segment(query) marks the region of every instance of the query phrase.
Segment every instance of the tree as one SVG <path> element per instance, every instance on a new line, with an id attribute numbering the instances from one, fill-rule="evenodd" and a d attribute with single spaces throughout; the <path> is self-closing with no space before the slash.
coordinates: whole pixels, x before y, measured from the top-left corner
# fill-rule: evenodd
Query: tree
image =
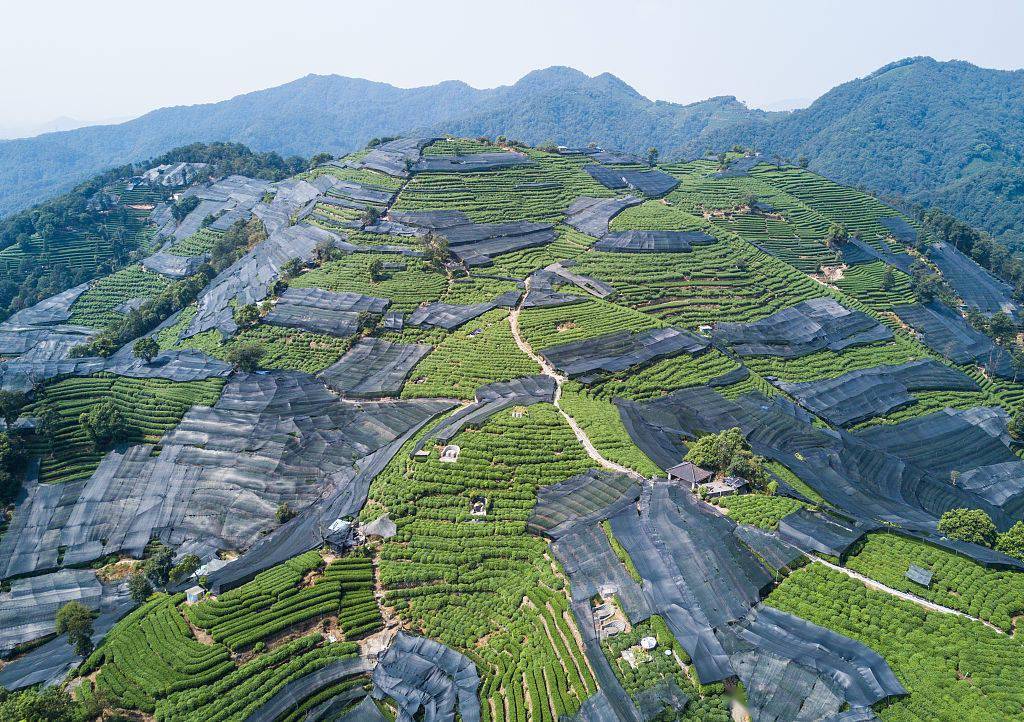
<path id="1" fill-rule="evenodd" d="M 275 517 L 279 524 L 284 524 L 296 516 L 296 513 L 287 502 L 283 502 L 276 508 Z"/>
<path id="2" fill-rule="evenodd" d="M 1024 440 L 1024 405 L 1017 408 L 1008 423 L 1007 429 L 1011 437 L 1018 440 Z"/>
<path id="3" fill-rule="evenodd" d="M 1006 314 L 1002 312 L 998 312 L 992 316 L 989 322 L 989 332 L 995 338 L 1005 343 L 1011 343 L 1016 333 L 1016 326 L 1011 318 Z"/>
<path id="4" fill-rule="evenodd" d="M 700 438 L 690 446 L 685 459 L 698 466 L 717 471 L 726 471 L 732 462 L 733 458 L 740 449 L 749 448 L 739 428 L 731 428 L 715 434 L 708 434 Z"/>
<path id="5" fill-rule="evenodd" d="M 146 601 L 153 592 L 153 588 L 149 580 L 144 573 L 137 572 L 130 577 L 128 581 L 128 587 L 130 598 L 135 602 L 140 604 Z"/>
<path id="6" fill-rule="evenodd" d="M 773 479 L 767 483 L 765 489 L 766 493 L 770 496 L 774 496 L 778 491 L 778 481 Z"/>
<path id="7" fill-rule="evenodd" d="M 360 311 L 357 316 L 357 326 L 360 332 L 367 332 L 371 330 L 376 326 L 377 316 L 367 311 Z"/>
<path id="8" fill-rule="evenodd" d="M 300 258 L 291 258 L 283 264 L 281 269 L 282 275 L 286 278 L 291 278 L 297 275 L 302 271 L 304 264 Z"/>
<path id="9" fill-rule="evenodd" d="M 332 154 L 325 152 L 321 152 L 313 155 L 310 159 L 309 164 L 309 168 L 312 169 L 334 160 L 334 156 Z"/>
<path id="10" fill-rule="evenodd" d="M 809 160 L 806 156 L 802 155 L 798 157 L 797 163 L 801 169 L 806 169 L 809 164 Z"/>
<path id="11" fill-rule="evenodd" d="M 144 360 L 148 365 L 158 355 L 160 350 L 158 342 L 152 337 L 143 337 L 134 343 L 132 351 L 134 357 Z"/>
<path id="12" fill-rule="evenodd" d="M 100 714 L 99 709 L 94 712 L 82 710 L 66 691 L 58 687 L 49 687 L 44 689 L 32 688 L 13 693 L 0 689 L 0 719 L 27 722 L 79 722 L 96 719 Z"/>
<path id="13" fill-rule="evenodd" d="M 373 225 L 377 223 L 380 217 L 380 211 L 373 206 L 367 205 L 364 210 L 361 216 L 361 222 L 364 227 Z"/>
<path id="14" fill-rule="evenodd" d="M 93 648 L 92 642 L 94 613 L 88 607 L 77 601 L 70 601 L 60 608 L 56 616 L 56 633 L 59 635 L 63 634 L 67 636 L 68 643 L 74 646 L 76 654 L 83 657 L 88 656 Z"/>
<path id="15" fill-rule="evenodd" d="M 199 205 L 200 199 L 196 196 L 189 196 L 174 203 L 171 207 L 172 215 L 176 221 L 180 222 Z"/>
<path id="16" fill-rule="evenodd" d="M 236 324 L 241 328 L 248 328 L 253 326 L 260 320 L 260 314 L 258 309 L 255 304 L 248 304 L 238 307 L 235 311 L 233 317 Z"/>
<path id="17" fill-rule="evenodd" d="M 983 510 L 959 508 L 946 511 L 939 520 L 938 531 L 949 538 L 977 544 L 988 547 L 992 547 L 996 540 L 997 530 L 991 519 Z"/>
<path id="18" fill-rule="evenodd" d="M 388 274 L 385 273 L 383 261 L 378 258 L 371 263 L 369 269 L 370 280 L 376 283 L 388 279 Z"/>
<path id="19" fill-rule="evenodd" d="M 170 578 L 170 574 L 173 564 L 173 552 L 169 547 L 157 542 L 149 557 L 144 562 L 142 566 L 143 572 L 148 579 L 154 584 L 161 587 L 165 586 Z"/>
<path id="20" fill-rule="evenodd" d="M 659 150 L 655 147 L 650 147 L 647 151 L 647 162 L 648 166 L 653 167 L 656 165 L 659 157 Z"/>
<path id="21" fill-rule="evenodd" d="M 913 288 L 914 292 L 919 301 L 926 303 L 936 299 L 940 295 L 942 288 L 942 283 L 940 278 L 933 272 L 914 277 Z"/>
<path id="22" fill-rule="evenodd" d="M 422 237 L 426 255 L 425 259 L 429 265 L 439 270 L 443 268 L 450 258 L 449 248 L 447 239 L 439 235 L 433 233 L 429 233 Z"/>
<path id="23" fill-rule="evenodd" d="M 127 425 L 123 415 L 111 399 L 107 399 L 92 406 L 89 410 L 80 414 L 79 419 L 79 425 L 91 441 L 95 450 L 101 450 L 125 438 L 127 434 Z"/>
<path id="24" fill-rule="evenodd" d="M 169 580 L 176 584 L 186 579 L 194 573 L 201 565 L 201 560 L 196 554 L 187 554 L 179 563 L 171 568 L 169 572 Z"/>
<path id="25" fill-rule="evenodd" d="M 849 234 L 846 228 L 841 224 L 832 222 L 826 232 L 824 241 L 831 247 L 837 247 L 841 246 L 847 242 L 849 238 Z"/>
<path id="26" fill-rule="evenodd" d="M 883 291 L 888 292 L 894 288 L 896 279 L 894 269 L 890 266 L 886 266 L 881 279 L 880 286 Z"/>
<path id="27" fill-rule="evenodd" d="M 251 372 L 256 370 L 265 353 L 264 349 L 256 343 L 243 343 L 232 346 L 225 355 L 226 360 L 238 369 L 244 371 Z"/>
<path id="28" fill-rule="evenodd" d="M 1017 521 L 1008 531 L 999 535 L 995 547 L 998 551 L 1024 561 L 1024 521 Z"/>
<path id="29" fill-rule="evenodd" d="M 20 413 L 21 408 L 27 403 L 27 397 L 23 392 L 0 391 L 0 418 L 3 418 L 8 424 L 16 420 Z"/>

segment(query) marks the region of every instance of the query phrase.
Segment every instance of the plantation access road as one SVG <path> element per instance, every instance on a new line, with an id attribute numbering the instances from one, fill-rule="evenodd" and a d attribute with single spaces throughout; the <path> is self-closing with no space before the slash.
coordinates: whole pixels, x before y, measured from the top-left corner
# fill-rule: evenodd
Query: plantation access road
<path id="1" fill-rule="evenodd" d="M 541 367 L 543 374 L 554 379 L 556 383 L 556 389 L 554 397 L 554 405 L 569 425 L 577 439 L 592 459 L 608 470 L 625 474 L 642 482 L 645 478 L 640 474 L 622 465 L 607 459 L 599 452 L 586 433 L 579 425 L 574 418 L 561 407 L 560 402 L 563 383 L 567 380 L 548 361 L 534 351 L 521 335 L 519 324 L 519 316 L 522 305 L 530 289 L 530 278 L 526 282 L 526 290 L 518 306 L 510 312 L 509 318 L 513 336 L 517 346 Z"/>
<path id="2" fill-rule="evenodd" d="M 959 616 L 978 622 L 1001 634 L 1006 634 L 1003 630 L 991 623 L 958 610 L 943 606 L 912 594 L 895 589 L 850 569 L 832 563 L 814 554 L 806 555 L 813 561 L 819 563 L 859 581 L 869 588 L 886 593 L 901 599 L 918 605 L 932 611 Z"/>

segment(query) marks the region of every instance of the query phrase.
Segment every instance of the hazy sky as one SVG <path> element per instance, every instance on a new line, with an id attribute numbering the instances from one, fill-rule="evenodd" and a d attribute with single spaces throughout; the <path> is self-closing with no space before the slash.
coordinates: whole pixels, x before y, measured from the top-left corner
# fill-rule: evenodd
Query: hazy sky
<path id="1" fill-rule="evenodd" d="M 161 106 L 208 102 L 283 83 L 310 73 L 357 76 L 408 87 L 459 78 L 478 88 L 509 84 L 531 69 L 568 64 L 592 75 L 611 71 L 650 98 L 685 102 L 732 94 L 756 107 L 800 107 L 836 84 L 863 75 L 892 60 L 912 55 L 964 59 L 990 68 L 1024 68 L 1024 43 L 1020 42 L 1024 2 L 976 0 L 779 0 L 775 2 L 632 0 L 554 0 L 495 3 L 478 0 L 338 0 L 334 2 L 183 0 L 167 3 L 37 0 L 5 4 L 0 44 L 0 128 L 44 123 L 62 115 L 92 121 L 134 116 Z"/>

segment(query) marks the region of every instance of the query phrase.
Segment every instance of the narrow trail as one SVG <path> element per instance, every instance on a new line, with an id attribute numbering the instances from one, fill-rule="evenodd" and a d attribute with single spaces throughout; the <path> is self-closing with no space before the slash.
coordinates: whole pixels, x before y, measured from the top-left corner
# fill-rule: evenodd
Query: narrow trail
<path id="1" fill-rule="evenodd" d="M 1000 634 L 1006 634 L 1003 630 L 989 622 L 952 608 L 946 607 L 910 593 L 901 591 L 888 586 L 848 568 L 834 564 L 814 554 L 807 555 L 814 562 L 822 564 L 833 570 L 844 574 L 859 581 L 869 588 L 874 590 L 883 592 L 901 599 L 915 604 L 931 611 L 963 617 L 980 623 Z"/>
<path id="2" fill-rule="evenodd" d="M 569 425 L 580 444 L 584 447 L 588 455 L 605 469 L 625 474 L 638 480 L 645 479 L 642 475 L 622 465 L 607 459 L 599 452 L 586 433 L 580 426 L 575 419 L 562 408 L 560 403 L 563 385 L 566 379 L 545 359 L 535 352 L 522 336 L 519 327 L 519 316 L 523 301 L 529 291 L 530 282 L 527 278 L 526 285 L 526 291 L 519 305 L 511 311 L 509 317 L 513 337 L 518 347 L 541 367 L 543 374 L 554 379 L 556 383 L 556 388 L 553 404 Z"/>

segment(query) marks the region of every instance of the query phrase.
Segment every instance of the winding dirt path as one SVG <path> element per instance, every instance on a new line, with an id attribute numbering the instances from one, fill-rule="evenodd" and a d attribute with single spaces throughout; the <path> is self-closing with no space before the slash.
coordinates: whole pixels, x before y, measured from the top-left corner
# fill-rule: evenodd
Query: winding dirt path
<path id="1" fill-rule="evenodd" d="M 605 469 L 625 474 L 638 480 L 645 479 L 642 475 L 620 464 L 609 460 L 602 455 L 575 419 L 562 408 L 560 402 L 563 384 L 567 380 L 545 359 L 535 352 L 522 336 L 519 325 L 519 317 L 522 305 L 530 288 L 530 279 L 526 280 L 526 292 L 517 307 L 510 312 L 509 318 L 513 337 L 518 347 L 541 367 L 543 374 L 554 379 L 556 383 L 556 389 L 554 397 L 554 405 L 569 425 L 577 439 L 590 457 Z"/>
<path id="2" fill-rule="evenodd" d="M 959 616 L 981 623 L 1000 634 L 1006 634 L 1003 630 L 991 623 L 956 609 L 946 607 L 908 592 L 904 592 L 888 586 L 848 568 L 837 565 L 813 554 L 808 554 L 809 558 L 813 561 L 824 565 L 835 571 L 842 573 L 862 583 L 870 589 L 883 592 L 901 599 L 918 605 L 931 611 Z"/>

